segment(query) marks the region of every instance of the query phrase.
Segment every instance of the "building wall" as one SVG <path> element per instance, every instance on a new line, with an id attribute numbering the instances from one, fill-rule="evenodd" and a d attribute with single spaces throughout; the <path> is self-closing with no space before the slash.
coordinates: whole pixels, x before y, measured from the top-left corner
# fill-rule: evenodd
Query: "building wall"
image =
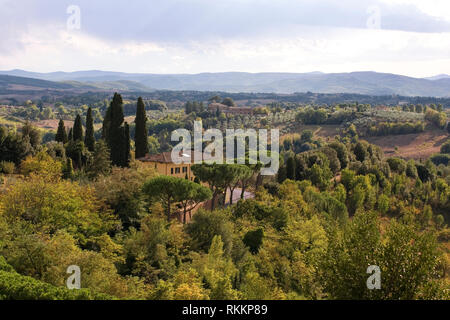
<path id="1" fill-rule="evenodd" d="M 195 179 L 195 175 L 192 172 L 190 163 L 183 163 L 179 164 L 169 163 L 151 162 L 147 161 L 142 163 L 149 166 L 153 166 L 159 174 L 181 178 L 185 178 L 187 173 L 189 181 L 193 181 Z"/>

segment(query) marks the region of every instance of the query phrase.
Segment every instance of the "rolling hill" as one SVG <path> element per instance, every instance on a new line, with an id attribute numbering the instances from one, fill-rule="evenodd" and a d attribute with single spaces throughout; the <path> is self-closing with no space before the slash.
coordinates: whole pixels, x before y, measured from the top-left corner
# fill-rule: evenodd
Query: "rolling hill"
<path id="1" fill-rule="evenodd" d="M 109 91 L 113 90 L 128 91 L 139 91 L 144 92 L 153 90 L 138 82 L 127 80 L 108 81 L 98 82 L 84 82 L 72 80 L 62 81 L 52 81 L 35 78 L 7 75 L 0 74 L 0 91 L 2 94 L 26 91 L 40 91 L 44 90 L 61 91 Z"/>
<path id="2" fill-rule="evenodd" d="M 0 75 L 7 75 L 16 77 L 7 79 L 18 82 L 17 77 L 23 77 L 51 81 L 53 83 L 43 82 L 39 84 L 45 87 L 45 83 L 56 88 L 60 86 L 71 86 L 78 89 L 135 91 L 148 92 L 154 90 L 187 90 L 237 92 L 257 92 L 286 93 L 304 92 L 327 93 L 351 93 L 371 95 L 386 95 L 450 97 L 450 77 L 443 75 L 427 78 L 416 78 L 386 73 L 367 72 L 333 73 L 328 74 L 319 72 L 305 73 L 255 73 L 235 72 L 188 74 L 153 74 L 127 73 L 103 71 L 83 71 L 69 72 L 37 73 L 20 70 L 12 70 L 10 71 L 0 71 Z"/>

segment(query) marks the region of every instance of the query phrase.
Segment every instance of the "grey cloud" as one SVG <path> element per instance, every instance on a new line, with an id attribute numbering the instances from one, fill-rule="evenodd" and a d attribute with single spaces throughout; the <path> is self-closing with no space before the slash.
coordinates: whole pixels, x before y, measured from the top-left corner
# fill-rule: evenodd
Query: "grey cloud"
<path id="1" fill-rule="evenodd" d="M 301 1 L 283 0 L 156 0 L 147 1 L 127 0 L 108 1 L 104 0 L 67 0 L 57 1 L 43 0 L 39 1 L 25 0 L 8 1 L 12 6 L 8 15 L 0 14 L 0 17 L 9 22 L 9 31 L 14 27 L 16 32 L 22 28 L 21 24 L 27 25 L 51 23 L 64 27 L 67 18 L 66 9 L 71 4 L 79 5 L 81 9 L 82 30 L 87 33 L 108 40 L 125 40 L 169 42 L 201 41 L 206 39 L 260 36 L 271 33 L 283 35 L 300 26 L 365 28 L 368 17 L 367 8 L 373 5 L 378 5 L 381 11 L 381 29 L 387 29 L 420 32 L 450 32 L 450 23 L 427 15 L 411 5 L 401 5 L 391 6 L 375 1 L 365 1 L 305 0 Z"/>

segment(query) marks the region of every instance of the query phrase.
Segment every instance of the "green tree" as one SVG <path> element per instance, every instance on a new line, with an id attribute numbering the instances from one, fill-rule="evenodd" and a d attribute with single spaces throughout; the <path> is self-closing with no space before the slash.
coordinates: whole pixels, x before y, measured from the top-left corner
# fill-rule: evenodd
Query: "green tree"
<path id="1" fill-rule="evenodd" d="M 264 236 L 264 232 L 262 228 L 258 228 L 257 230 L 252 231 L 248 231 L 245 235 L 243 239 L 244 244 L 248 247 L 249 247 L 250 252 L 254 254 L 258 253 L 260 247 L 261 247 L 263 240 Z"/>
<path id="2" fill-rule="evenodd" d="M 222 104 L 226 105 L 230 107 L 234 107 L 235 105 L 235 103 L 232 98 L 228 97 L 227 97 L 222 100 Z"/>
<path id="3" fill-rule="evenodd" d="M 142 187 L 144 183 L 155 175 L 154 168 L 143 165 L 135 168 L 125 168 L 115 167 L 111 168 L 111 174 L 107 175 L 95 180 L 93 184 L 97 197 L 102 199 L 121 221 L 123 230 L 127 230 L 131 227 L 139 229 L 143 217 L 146 212 L 145 203 L 145 199 L 142 192 Z"/>
<path id="4" fill-rule="evenodd" d="M 367 155 L 367 147 L 365 143 L 359 141 L 356 144 L 353 151 L 356 157 L 356 160 L 362 162 L 366 159 Z"/>
<path id="5" fill-rule="evenodd" d="M 205 201 L 211 199 L 212 193 L 210 189 L 194 182 L 190 181 L 186 179 L 178 179 L 175 185 L 177 196 L 175 200 L 181 203 L 183 210 L 183 223 L 187 223 L 187 213 L 189 208 L 189 213 L 197 207 L 200 203 Z"/>
<path id="6" fill-rule="evenodd" d="M 233 196 L 235 189 L 243 182 L 241 181 L 245 181 L 250 178 L 253 174 L 253 172 L 250 167 L 242 164 L 231 164 L 226 167 L 227 174 L 228 188 L 230 192 L 230 199 L 229 203 L 232 204 L 233 202 Z M 243 196 L 243 191 L 242 190 L 241 195 L 241 199 Z"/>
<path id="7" fill-rule="evenodd" d="M 92 238 L 114 230 L 118 225 L 110 210 L 106 209 L 94 195 L 92 189 L 67 180 L 50 180 L 46 177 L 36 177 L 17 183 L 0 199 L 0 215 L 8 224 L 23 225 L 27 233 L 46 233 L 53 234 L 60 230 L 67 230 L 81 244 L 86 245 L 88 240 Z"/>
<path id="8" fill-rule="evenodd" d="M 73 141 L 73 128 L 70 128 L 69 130 L 68 137 L 68 141 Z"/>
<path id="9" fill-rule="evenodd" d="M 106 112 L 105 117 L 103 122 L 102 135 L 107 143 L 110 150 L 112 165 L 124 167 L 128 166 L 129 160 L 129 134 L 126 123 L 124 126 L 123 101 L 121 95 L 117 93 L 115 93 L 109 107 Z"/>
<path id="10" fill-rule="evenodd" d="M 191 168 L 195 176 L 199 178 L 203 182 L 207 183 L 210 188 L 212 192 L 212 210 L 214 210 L 215 205 L 219 195 L 223 195 L 226 191 L 227 188 L 233 180 L 234 178 L 230 173 L 231 171 L 229 165 L 225 164 L 215 164 L 217 163 L 210 164 L 204 163 L 202 164 L 194 164 Z"/>
<path id="11" fill-rule="evenodd" d="M 17 165 L 24 159 L 34 151 L 31 145 L 29 137 L 25 137 L 12 130 L 8 130 L 5 126 L 0 126 L 0 161 L 4 161 L 13 162 Z"/>
<path id="12" fill-rule="evenodd" d="M 125 122 L 124 125 L 124 133 L 125 147 L 124 160 L 123 162 L 125 167 L 128 167 L 130 163 L 131 157 L 131 147 L 130 130 L 129 126 L 127 122 Z"/>
<path id="13" fill-rule="evenodd" d="M 342 169 L 345 169 L 349 163 L 348 152 L 345 145 L 344 144 L 337 141 L 334 141 L 328 145 L 329 147 L 334 149 L 337 153 L 337 156 L 340 162 L 340 165 Z"/>
<path id="14" fill-rule="evenodd" d="M 387 161 L 391 170 L 392 171 L 401 174 L 405 172 L 407 166 L 406 162 L 402 159 L 398 158 L 388 158 Z"/>
<path id="15" fill-rule="evenodd" d="M 64 144 L 68 142 L 68 138 L 67 133 L 64 122 L 61 118 L 59 121 L 57 132 L 55 136 L 55 141 L 60 142 Z"/>
<path id="16" fill-rule="evenodd" d="M 141 97 L 138 97 L 137 108 L 135 122 L 136 125 L 135 130 L 135 158 L 137 159 L 145 156 L 149 152 L 148 139 L 148 132 L 146 124 L 147 118 L 145 109 L 145 105 Z"/>
<path id="17" fill-rule="evenodd" d="M 73 168 L 72 159 L 68 157 L 67 157 L 65 166 L 63 168 L 63 178 L 66 179 L 71 179 L 73 176 Z"/>
<path id="18" fill-rule="evenodd" d="M 441 146 L 440 151 L 441 153 L 446 154 L 450 154 L 450 140 L 448 140 Z M 448 127 L 450 128 L 450 124 Z"/>
<path id="19" fill-rule="evenodd" d="M 150 199 L 156 199 L 162 203 L 165 208 L 168 222 L 170 221 L 172 213 L 172 207 L 176 202 L 180 202 L 181 197 L 180 192 L 185 191 L 184 197 L 189 195 L 182 184 L 187 180 L 170 176 L 159 176 L 146 181 L 142 189 L 144 194 Z"/>
<path id="20" fill-rule="evenodd" d="M 295 172 L 295 163 L 294 156 L 293 158 L 292 156 L 288 158 L 286 164 L 286 175 L 287 179 L 295 180 L 296 177 Z"/>
<path id="21" fill-rule="evenodd" d="M 213 211 L 209 212 L 201 209 L 193 216 L 192 222 L 186 225 L 186 231 L 191 238 L 191 246 L 193 250 L 201 250 L 205 252 L 211 247 L 212 241 L 215 236 L 220 236 L 224 244 L 224 251 L 228 254 L 230 254 L 233 247 L 233 238 L 234 228 L 227 215 L 217 211 Z"/>
<path id="22" fill-rule="evenodd" d="M 406 169 L 405 172 L 407 176 L 413 178 L 413 179 L 417 179 L 418 175 L 417 169 L 415 163 L 415 161 L 411 159 L 411 160 L 408 161 L 406 165 Z"/>
<path id="23" fill-rule="evenodd" d="M 89 151 L 94 151 L 95 146 L 94 127 L 92 113 L 92 109 L 93 108 L 89 107 L 87 112 L 86 121 L 85 144 Z"/>
<path id="24" fill-rule="evenodd" d="M 87 167 L 87 173 L 91 178 L 95 178 L 102 175 L 104 176 L 108 175 L 111 171 L 111 164 L 109 151 L 108 147 L 104 141 L 104 140 L 100 139 L 99 141 L 95 143 L 95 146 Z"/>
<path id="25" fill-rule="evenodd" d="M 74 125 L 73 128 L 73 140 L 76 141 L 83 141 L 83 130 L 82 125 L 81 116 L 78 114 L 75 119 Z"/>
<path id="26" fill-rule="evenodd" d="M 335 299 L 370 299 L 376 290 L 368 290 L 366 284 L 368 276 L 366 272 L 368 266 L 373 265 L 379 265 L 379 260 L 381 245 L 381 235 L 380 235 L 378 218 L 376 212 L 363 212 L 355 215 L 346 231 L 336 230 L 330 234 L 329 244 L 324 263 L 321 267 L 323 271 L 322 278 L 325 290 Z"/>
<path id="27" fill-rule="evenodd" d="M 87 158 L 87 154 L 85 146 L 83 142 L 79 140 L 73 141 L 75 140 L 69 140 L 68 144 L 66 146 L 66 152 L 67 156 L 71 158 L 75 167 L 75 168 L 80 169 L 86 164 Z"/>
<path id="28" fill-rule="evenodd" d="M 262 165 L 259 161 L 257 164 L 246 164 L 249 169 L 249 171 L 244 172 L 240 178 L 241 194 L 240 199 L 244 199 L 245 192 L 249 186 L 251 182 L 260 171 Z"/>
<path id="29" fill-rule="evenodd" d="M 202 278 L 202 282 L 206 284 L 206 287 L 211 288 L 210 298 L 215 300 L 234 299 L 238 299 L 238 292 L 233 287 L 233 282 L 235 281 L 237 274 L 237 270 L 232 261 L 224 252 L 224 245 L 219 234 L 212 239 L 212 242 L 207 254 L 200 255 L 194 254 L 194 258 L 192 264 L 194 268 L 198 271 Z"/>
<path id="30" fill-rule="evenodd" d="M 23 125 L 21 129 L 22 137 L 26 139 L 29 139 L 29 143 L 30 143 L 33 149 L 35 149 L 40 145 L 41 141 L 41 132 L 34 126 L 28 121 L 26 121 L 24 125 Z"/>
<path id="31" fill-rule="evenodd" d="M 303 130 L 300 138 L 302 143 L 311 142 L 312 142 L 313 134 L 314 133 L 310 130 Z"/>

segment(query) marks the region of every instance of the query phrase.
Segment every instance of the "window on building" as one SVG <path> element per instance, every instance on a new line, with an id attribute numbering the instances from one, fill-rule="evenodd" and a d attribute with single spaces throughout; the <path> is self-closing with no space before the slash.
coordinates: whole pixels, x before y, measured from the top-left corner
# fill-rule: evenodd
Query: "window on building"
<path id="1" fill-rule="evenodd" d="M 187 167 L 183 167 L 182 171 L 183 173 L 187 173 Z"/>
<path id="2" fill-rule="evenodd" d="M 180 173 L 180 168 L 175 168 L 175 173 L 178 174 Z"/>
<path id="3" fill-rule="evenodd" d="M 174 168 L 171 168 L 171 174 L 174 174 Z"/>

